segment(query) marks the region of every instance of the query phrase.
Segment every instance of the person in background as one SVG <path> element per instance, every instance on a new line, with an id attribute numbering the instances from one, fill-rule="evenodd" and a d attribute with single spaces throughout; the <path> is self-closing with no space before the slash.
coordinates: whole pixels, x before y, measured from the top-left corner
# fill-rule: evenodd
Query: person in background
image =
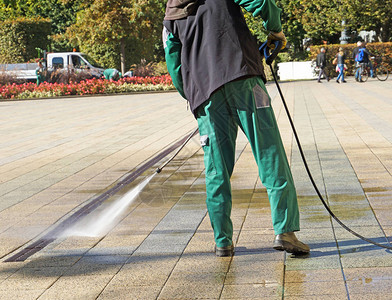
<path id="1" fill-rule="evenodd" d="M 121 72 L 120 72 L 116 69 L 106 69 L 105 71 L 104 69 L 103 75 L 106 80 L 113 80 L 115 81 L 121 78 L 122 76 Z"/>
<path id="2" fill-rule="evenodd" d="M 339 74 L 336 81 L 337 83 L 341 83 L 339 81 L 340 78 L 343 84 L 347 82 L 344 80 L 345 60 L 345 55 L 342 47 L 340 47 L 338 52 L 335 57 L 336 57 L 337 61 L 337 67 L 339 70 Z"/>
<path id="3" fill-rule="evenodd" d="M 367 48 L 367 44 L 365 41 L 363 45 L 364 51 L 364 59 L 363 63 L 368 66 L 370 70 L 370 74 L 369 74 L 371 78 L 372 78 L 376 77 L 374 76 L 373 65 L 370 58 L 376 56 L 370 52 Z"/>
<path id="4" fill-rule="evenodd" d="M 361 47 L 359 48 L 355 58 L 356 64 L 357 62 L 356 79 L 357 81 L 362 82 L 361 74 L 363 69 L 368 67 L 370 71 L 370 77 L 374 77 L 373 66 L 371 62 L 370 57 L 374 56 L 366 47 L 366 43 L 362 43 Z"/>
<path id="5" fill-rule="evenodd" d="M 354 67 L 355 71 L 355 80 L 358 81 L 359 81 L 360 73 L 360 64 L 361 63 L 357 62 L 357 56 L 360 48 L 362 48 L 362 41 L 358 41 L 357 43 L 357 47 L 353 49 L 352 57 L 355 63 Z"/>
<path id="6" fill-rule="evenodd" d="M 216 256 L 230 256 L 234 255 L 233 226 L 231 219 L 232 199 L 230 179 L 235 165 L 235 148 L 238 126 L 245 133 L 253 150 L 262 183 L 266 186 L 271 207 L 272 220 L 275 233 L 273 249 L 304 255 L 310 251 L 309 246 L 299 241 L 294 232 L 300 230 L 298 203 L 294 183 L 271 104 L 271 100 L 265 86 L 266 79 L 263 68 L 262 59 L 257 43 L 246 24 L 241 7 L 264 20 L 264 27 L 269 31 L 268 42 L 269 46 L 275 41 L 281 41 L 283 49 L 287 42 L 282 30 L 280 17 L 281 11 L 276 5 L 274 0 L 168 0 L 164 21 L 163 38 L 166 62 L 174 84 L 180 94 L 187 100 L 198 123 L 201 145 L 204 151 L 205 174 L 206 180 L 207 208 L 214 233 Z"/>
<path id="7" fill-rule="evenodd" d="M 41 61 L 38 62 L 38 66 L 35 71 L 35 72 L 37 79 L 37 86 L 39 86 L 43 81 L 44 83 L 44 67 Z"/>
<path id="8" fill-rule="evenodd" d="M 324 75 L 328 82 L 330 79 L 325 71 L 326 65 L 326 59 L 325 48 L 321 48 L 320 51 L 320 52 L 317 56 L 316 61 L 316 65 L 319 69 L 320 70 L 319 72 L 318 83 L 321 83 L 321 79 L 322 75 Z"/>
<path id="9" fill-rule="evenodd" d="M 123 76 L 124 78 L 129 77 L 133 77 L 134 75 L 133 70 L 130 70 L 126 72 L 126 74 L 125 72 Z"/>

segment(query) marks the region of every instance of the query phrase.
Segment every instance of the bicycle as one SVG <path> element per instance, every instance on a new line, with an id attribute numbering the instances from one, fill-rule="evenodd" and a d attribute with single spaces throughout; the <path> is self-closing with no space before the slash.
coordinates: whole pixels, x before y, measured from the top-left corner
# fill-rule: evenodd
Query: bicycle
<path id="1" fill-rule="evenodd" d="M 381 56 L 377 56 L 379 57 L 373 57 L 369 58 L 374 62 L 372 63 L 373 69 L 373 77 L 375 76 L 378 80 L 382 81 L 386 81 L 389 75 L 389 72 L 385 65 Z M 366 82 L 368 79 L 370 73 L 371 75 L 371 64 L 367 63 L 360 63 L 358 67 L 356 68 L 360 68 L 360 78 L 362 82 Z"/>

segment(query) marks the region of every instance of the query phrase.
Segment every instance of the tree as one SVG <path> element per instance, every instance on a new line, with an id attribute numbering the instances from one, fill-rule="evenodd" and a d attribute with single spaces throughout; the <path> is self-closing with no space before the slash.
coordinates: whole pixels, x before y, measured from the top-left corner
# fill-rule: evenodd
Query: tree
<path id="1" fill-rule="evenodd" d="M 0 0 L 0 20 L 4 20 L 3 21 L 20 17 L 24 17 L 28 15 L 30 10 L 34 3 L 33 2 L 35 1 L 27 0 Z"/>
<path id="2" fill-rule="evenodd" d="M 12 20 L 18 18 L 25 17 L 29 19 L 42 18 L 49 19 L 51 22 L 51 28 L 52 36 L 50 36 L 50 45 L 52 50 L 62 51 L 72 49 L 72 45 L 63 37 L 59 38 L 59 36 L 67 30 L 65 29 L 76 21 L 76 12 L 80 9 L 81 5 L 80 0 L 0 0 L 0 20 Z"/>
<path id="3" fill-rule="evenodd" d="M 81 50 L 90 54 L 103 65 L 113 67 L 121 66 L 123 73 L 131 64 L 139 62 L 141 58 L 152 59 L 154 55 L 154 49 L 157 36 L 158 20 L 161 21 L 162 17 L 156 17 L 162 13 L 159 6 L 159 1 L 155 0 L 88 0 L 83 2 L 85 8 L 77 14 L 76 23 L 68 28 L 66 34 L 70 39 L 78 44 Z"/>
<path id="4" fill-rule="evenodd" d="M 282 9 L 281 19 L 282 21 L 282 28 L 285 34 L 289 44 L 292 46 L 292 52 L 297 53 L 303 51 L 303 41 L 305 37 L 306 32 L 301 21 L 301 17 L 302 7 L 299 0 L 277 0 L 275 4 Z"/>
<path id="5" fill-rule="evenodd" d="M 70 0 L 66 1 L 56 0 L 34 0 L 29 14 L 33 16 L 40 16 L 52 20 L 52 34 L 60 34 L 64 33 L 69 26 L 76 22 L 76 14 L 81 8 L 81 4 L 79 0 Z"/>
<path id="6" fill-rule="evenodd" d="M 300 6 L 297 13 L 301 16 L 300 18 L 302 26 L 306 33 L 305 36 L 311 38 L 314 44 L 319 44 L 323 41 L 328 41 L 332 43 L 338 43 L 342 28 L 343 14 L 339 0 L 300 0 Z"/>
<path id="7" fill-rule="evenodd" d="M 374 30 L 379 38 L 379 41 L 386 42 L 391 40 L 392 30 L 392 0 L 369 0 L 365 1 L 355 0 L 343 0 L 342 5 L 344 12 L 346 22 L 348 27 L 358 32 L 362 30 Z"/>
<path id="8" fill-rule="evenodd" d="M 50 35 L 51 27 L 50 20 L 44 19 L 39 17 L 35 18 L 26 18 L 22 17 L 0 22 L 0 62 L 5 63 L 22 63 L 27 61 L 36 57 L 37 53 L 37 48 L 45 49 L 49 43 L 48 36 Z"/>
<path id="9" fill-rule="evenodd" d="M 255 17 L 250 13 L 246 11 L 243 9 L 245 19 L 248 26 L 251 32 L 257 39 L 260 43 L 266 41 L 268 33 L 268 31 L 264 29 L 263 22 L 263 20 L 259 17 Z"/>

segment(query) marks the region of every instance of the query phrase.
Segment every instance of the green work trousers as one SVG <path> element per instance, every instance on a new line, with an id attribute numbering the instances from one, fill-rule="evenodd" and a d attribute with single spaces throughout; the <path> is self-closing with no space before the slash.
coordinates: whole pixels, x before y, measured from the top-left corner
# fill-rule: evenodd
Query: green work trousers
<path id="1" fill-rule="evenodd" d="M 212 227 L 214 231 L 215 242 L 218 247 L 224 247 L 232 245 L 233 225 L 230 217 L 232 205 L 231 187 L 230 180 L 235 162 L 235 143 L 239 126 L 249 141 L 258 167 L 260 179 L 267 190 L 271 208 L 273 227 L 276 234 L 295 231 L 299 231 L 299 213 L 296 192 L 291 173 L 272 107 L 262 79 L 256 76 L 227 83 L 213 94 L 210 99 L 197 109 L 196 113 L 199 129 L 201 143 L 203 147 L 206 178 L 207 207 Z"/>

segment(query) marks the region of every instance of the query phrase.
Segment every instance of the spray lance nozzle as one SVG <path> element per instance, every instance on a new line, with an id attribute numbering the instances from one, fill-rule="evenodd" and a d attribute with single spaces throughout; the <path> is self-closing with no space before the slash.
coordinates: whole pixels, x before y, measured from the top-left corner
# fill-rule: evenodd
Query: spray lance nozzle
<path id="1" fill-rule="evenodd" d="M 267 46 L 268 42 L 268 41 L 265 42 L 260 46 L 259 51 L 264 55 L 266 62 L 267 65 L 271 65 L 272 63 L 275 59 L 280 51 L 282 47 L 282 41 L 276 40 L 272 43 L 276 46 L 272 49 L 271 50 L 270 46 Z M 270 51 L 272 50 L 273 50 L 271 54 Z"/>
<path id="2" fill-rule="evenodd" d="M 156 169 L 156 173 L 158 173 L 159 174 L 166 165 L 172 161 L 185 146 L 190 140 L 192 137 L 198 133 L 198 128 L 196 128 L 186 137 L 183 140 L 179 141 L 180 145 L 176 152 L 165 162 L 159 167 Z"/>

